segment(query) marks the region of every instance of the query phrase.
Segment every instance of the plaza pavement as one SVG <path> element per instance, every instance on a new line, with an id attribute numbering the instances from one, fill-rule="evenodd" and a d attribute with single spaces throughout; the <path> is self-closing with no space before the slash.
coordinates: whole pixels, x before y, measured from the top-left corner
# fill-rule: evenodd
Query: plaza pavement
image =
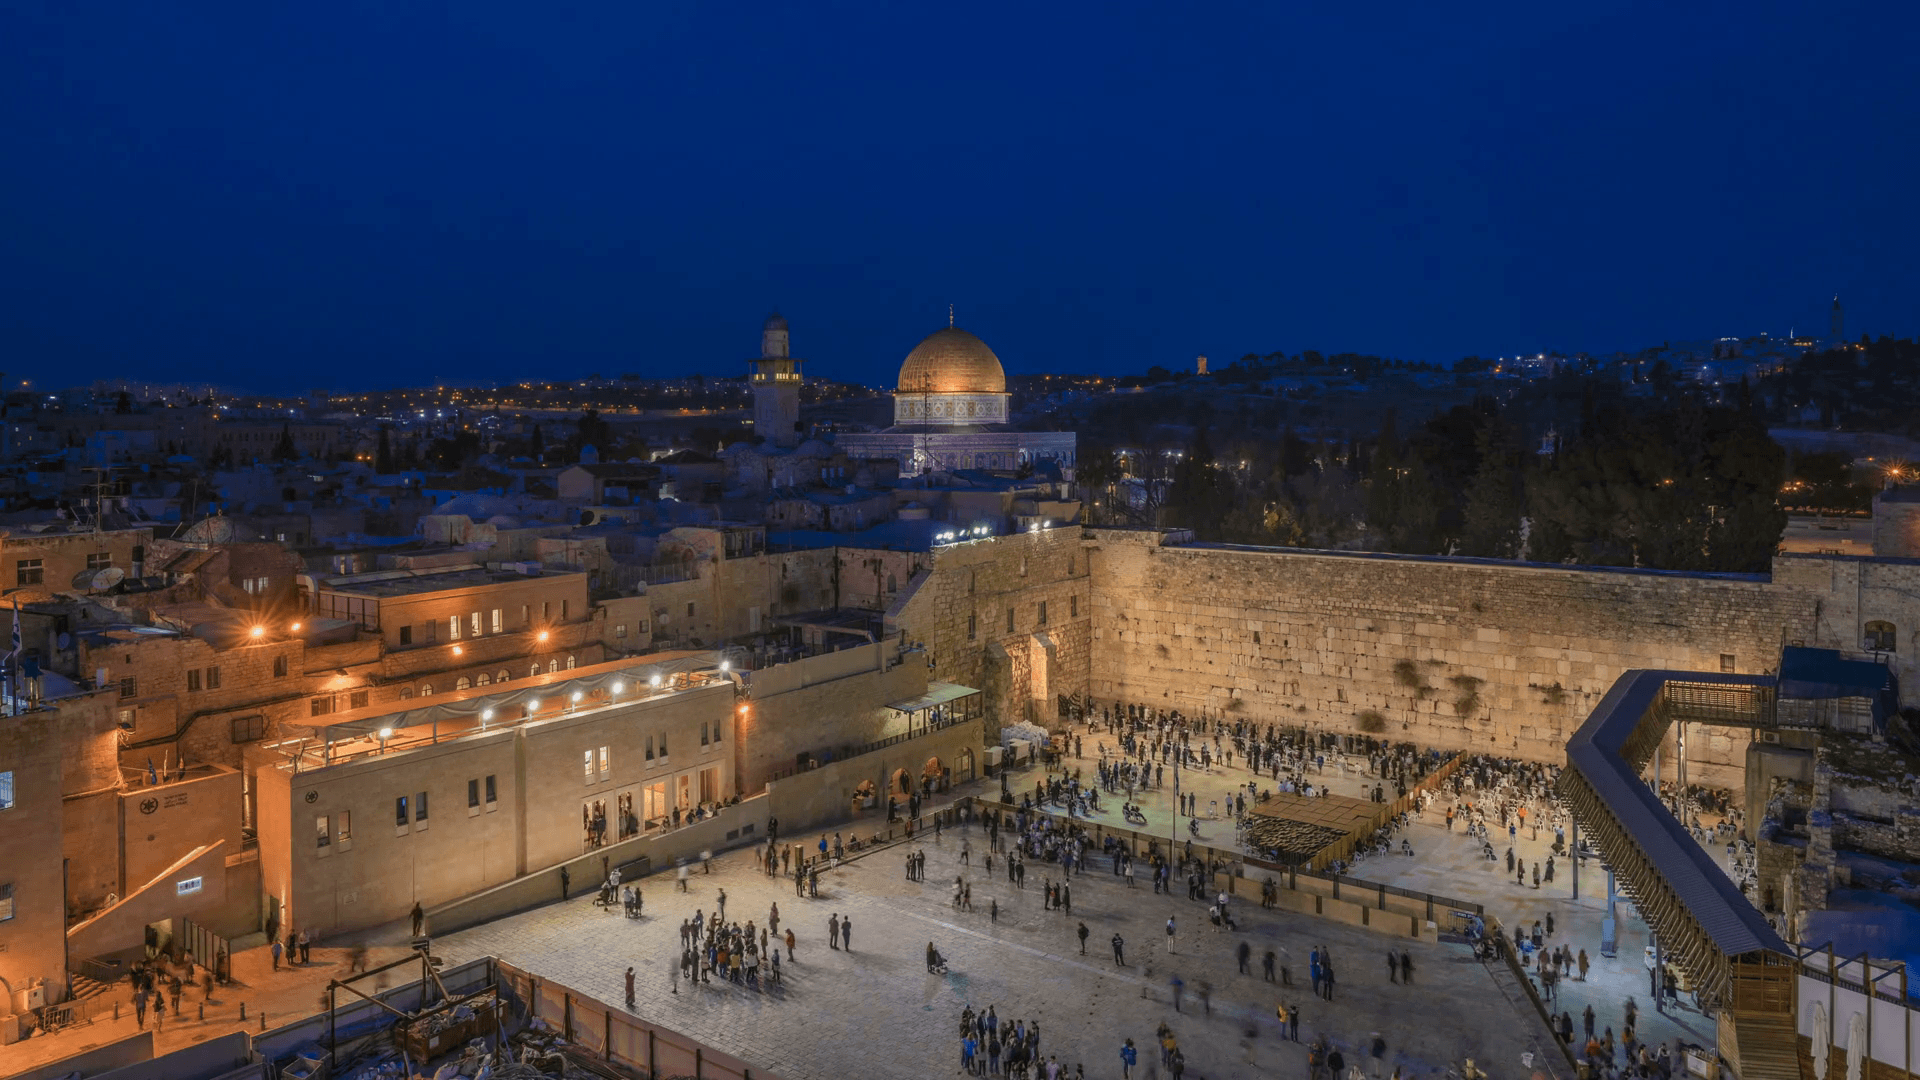
<path id="1" fill-rule="evenodd" d="M 1140 1051 L 1139 1076 L 1160 1076 L 1154 1034 L 1162 1020 L 1174 1027 L 1193 1079 L 1305 1074 L 1306 1043 L 1324 1033 L 1370 1075 L 1436 1076 L 1470 1056 L 1496 1077 L 1525 1075 L 1521 1056 L 1546 1038 L 1537 1017 L 1462 946 L 1410 941 L 1313 917 L 1239 907 L 1240 934 L 1210 930 L 1203 905 L 1114 878 L 1102 859 L 1072 880 L 1072 915 L 1044 910 L 1043 884 L 1059 867 L 1030 861 L 1024 891 L 1007 882 L 999 855 L 992 876 L 984 872 L 985 830 L 975 826 L 922 834 L 913 844 L 927 855 L 927 881 L 905 880 L 906 844 L 879 848 L 822 875 L 820 899 L 799 899 L 789 879 L 765 877 L 746 850 L 716 858 L 713 874 L 693 873 L 688 894 L 678 893 L 671 872 L 643 879 L 646 918 L 635 921 L 578 897 L 437 939 L 434 947 L 453 964 L 487 953 L 617 1006 L 622 1002 L 625 968 L 635 966 L 638 1014 L 792 1080 L 839 1076 L 929 1076 L 959 1073 L 958 1019 L 964 1007 L 994 1007 L 999 1017 L 1040 1023 L 1042 1053 L 1097 1079 L 1120 1076 L 1119 1047 L 1129 1037 Z M 711 913 L 724 887 L 729 920 L 764 925 L 773 902 L 799 938 L 795 962 L 784 966 L 784 984 L 763 992 L 723 983 L 673 988 L 680 923 L 698 908 Z M 1334 1002 L 1313 998 L 1306 975 L 1307 954 L 1315 945 L 1330 947 L 1338 977 Z M 1415 985 L 1390 984 L 1384 960 L 1389 942 L 1415 956 Z M 1283 998 L 1304 1008 L 1300 1043 L 1281 1041 L 1273 1007 Z M 1290 990 L 1262 982 L 1259 960 L 1271 946 L 1296 976 Z M 852 952 L 828 949 L 825 922 L 832 913 L 853 919 Z M 973 883 L 973 911 L 955 911 L 950 901 L 956 873 Z M 929 940 L 948 958 L 947 975 L 926 973 L 923 954 Z M 1253 946 L 1251 975 L 1237 974 L 1236 948 L 1243 938 Z M 1115 967 L 1109 942 L 1116 930 L 1124 937 L 1127 967 Z M 1387 1052 L 1377 1064 L 1366 1056 L 1373 1031 L 1386 1038 Z M 1179 924 L 1172 956 L 1164 950 L 1164 922 L 1171 914 Z M 1174 1009 L 1169 979 L 1185 980 L 1183 1012 Z M 1203 980 L 1213 985 L 1210 1016 L 1197 998 Z M 1084 957 L 1074 931 L 1083 919 L 1091 931 Z M 971 866 L 959 865 L 962 840 L 971 843 Z"/>

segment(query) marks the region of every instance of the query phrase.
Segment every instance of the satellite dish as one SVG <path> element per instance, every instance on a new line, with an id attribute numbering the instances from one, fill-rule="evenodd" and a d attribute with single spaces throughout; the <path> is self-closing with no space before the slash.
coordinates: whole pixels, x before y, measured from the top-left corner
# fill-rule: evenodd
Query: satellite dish
<path id="1" fill-rule="evenodd" d="M 109 566 L 94 572 L 91 576 L 91 588 L 95 591 L 104 591 L 112 588 L 122 582 L 126 576 L 126 572 L 122 568 Z"/>

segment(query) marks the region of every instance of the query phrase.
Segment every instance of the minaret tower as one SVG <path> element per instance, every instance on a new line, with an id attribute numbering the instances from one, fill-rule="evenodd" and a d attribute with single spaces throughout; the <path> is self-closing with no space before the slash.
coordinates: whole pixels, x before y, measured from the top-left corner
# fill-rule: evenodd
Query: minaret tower
<path id="1" fill-rule="evenodd" d="M 1844 343 L 1845 338 L 1844 329 L 1844 314 L 1842 305 L 1837 295 L 1833 299 L 1830 311 L 1830 338 L 1839 343 Z"/>
<path id="2" fill-rule="evenodd" d="M 796 446 L 799 441 L 799 394 L 801 382 L 800 360 L 790 356 L 788 322 L 777 312 L 768 317 L 763 326 L 761 356 L 751 361 L 755 432 L 763 437 L 768 445 L 785 448 Z"/>

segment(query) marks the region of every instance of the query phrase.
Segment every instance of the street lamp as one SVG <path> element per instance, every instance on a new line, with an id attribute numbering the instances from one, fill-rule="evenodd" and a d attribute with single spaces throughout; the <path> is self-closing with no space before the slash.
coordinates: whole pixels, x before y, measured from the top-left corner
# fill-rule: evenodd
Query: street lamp
<path id="1" fill-rule="evenodd" d="M 264 626 L 255 624 L 250 630 L 250 636 L 255 639 L 259 639 L 263 637 L 265 632 Z"/>
<path id="2" fill-rule="evenodd" d="M 663 682 L 661 674 L 655 673 L 650 678 L 649 682 L 650 686 L 653 690 L 657 691 Z"/>
<path id="3" fill-rule="evenodd" d="M 380 743 L 380 749 L 383 754 L 386 749 L 388 740 L 393 736 L 393 729 L 389 726 L 382 726 L 376 733 Z"/>

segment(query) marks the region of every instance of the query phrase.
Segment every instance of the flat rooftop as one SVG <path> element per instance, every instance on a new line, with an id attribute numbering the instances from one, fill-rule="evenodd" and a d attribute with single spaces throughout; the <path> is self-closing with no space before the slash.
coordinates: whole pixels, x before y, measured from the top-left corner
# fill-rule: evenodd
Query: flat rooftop
<path id="1" fill-rule="evenodd" d="M 391 570 L 324 578 L 320 586 L 321 591 L 380 599 L 499 584 L 538 578 L 557 578 L 584 575 L 569 571 L 526 573 L 516 568 L 492 568 L 478 564 L 468 564 L 459 566 L 442 568 Z"/>

